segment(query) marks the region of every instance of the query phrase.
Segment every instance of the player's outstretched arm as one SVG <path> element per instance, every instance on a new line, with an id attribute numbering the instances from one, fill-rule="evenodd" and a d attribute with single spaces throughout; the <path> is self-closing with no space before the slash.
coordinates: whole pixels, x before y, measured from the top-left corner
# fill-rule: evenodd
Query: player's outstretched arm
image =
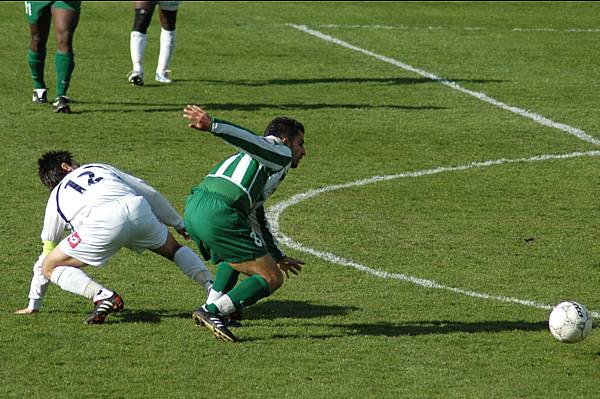
<path id="1" fill-rule="evenodd" d="M 47 255 L 41 254 L 33 267 L 33 275 L 30 283 L 29 302 L 28 307 L 16 310 L 14 314 L 33 314 L 39 312 L 42 302 L 44 296 L 50 281 L 43 276 L 41 269 L 43 261 Z M 49 248 L 53 243 L 47 242 L 49 243 L 45 243 L 45 247 Z"/>
<path id="2" fill-rule="evenodd" d="M 189 127 L 199 130 L 205 131 L 209 131 L 212 124 L 212 120 L 209 114 L 200 107 L 196 105 L 187 105 L 183 112 L 183 116 L 190 121 Z"/>

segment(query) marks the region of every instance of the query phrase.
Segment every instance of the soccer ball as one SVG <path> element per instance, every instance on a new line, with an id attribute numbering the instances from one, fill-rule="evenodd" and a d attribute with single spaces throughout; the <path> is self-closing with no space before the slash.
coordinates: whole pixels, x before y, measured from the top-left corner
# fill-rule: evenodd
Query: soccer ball
<path id="1" fill-rule="evenodd" d="M 551 333 L 558 341 L 568 343 L 573 343 L 581 341 L 590 334 L 592 327 L 592 316 L 585 306 L 579 303 L 572 301 L 565 301 L 555 306 L 550 315 L 548 324 Z"/>

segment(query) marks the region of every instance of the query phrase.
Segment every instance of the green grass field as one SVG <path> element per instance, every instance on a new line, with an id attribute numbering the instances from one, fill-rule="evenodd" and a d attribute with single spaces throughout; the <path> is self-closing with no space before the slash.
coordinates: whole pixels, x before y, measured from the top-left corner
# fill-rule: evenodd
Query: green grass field
<path id="1" fill-rule="evenodd" d="M 597 96 L 600 89 L 600 3 L 592 2 L 289 2 L 184 2 L 179 9 L 176 49 L 171 67 L 175 83 L 166 87 L 151 80 L 158 55 L 158 14 L 149 29 L 145 87 L 130 87 L 125 78 L 130 69 L 129 38 L 134 12 L 130 2 L 84 2 L 75 41 L 76 65 L 71 88 L 73 115 L 55 115 L 48 106 L 31 105 L 31 80 L 26 58 L 29 34 L 22 1 L 4 3 L 0 65 L 3 75 L 0 85 L 2 182 L 0 343 L 0 397 L 7 398 L 215 398 L 595 398 L 600 374 L 600 335 L 597 330 L 581 343 L 569 345 L 554 341 L 547 328 L 548 306 L 569 299 L 581 301 L 598 316 L 600 277 L 600 153 L 600 109 Z M 307 155 L 268 203 L 273 206 L 315 188 L 323 191 L 276 213 L 280 232 L 291 239 L 287 253 L 307 262 L 301 277 L 288 279 L 280 291 L 246 310 L 238 344 L 225 344 L 194 324 L 190 313 L 205 300 L 202 291 L 169 263 L 150 253 L 139 256 L 123 249 L 105 268 L 86 269 L 96 280 L 122 293 L 127 308 L 100 327 L 82 323 L 92 306 L 84 299 L 50 286 L 41 313 L 33 316 L 14 315 L 15 310 L 26 305 L 31 268 L 42 247 L 39 238 L 48 191 L 38 182 L 36 159 L 48 149 L 70 149 L 82 162 L 107 162 L 149 181 L 181 211 L 188 191 L 232 148 L 219 139 L 187 128 L 181 110 L 188 103 L 201 104 L 214 115 L 260 132 L 273 117 L 287 114 L 305 124 Z M 50 36 L 46 76 L 54 96 L 54 36 Z M 332 186 L 387 175 L 389 180 L 331 190 Z M 482 96 L 539 116 L 532 119 L 483 100 Z M 443 288 L 430 288 L 410 282 L 400 276 L 432 280 Z M 429 73 L 469 91 L 456 90 L 414 70 Z M 300 25 L 321 33 L 320 37 L 307 33 Z M 346 259 L 363 268 L 343 266 Z"/>

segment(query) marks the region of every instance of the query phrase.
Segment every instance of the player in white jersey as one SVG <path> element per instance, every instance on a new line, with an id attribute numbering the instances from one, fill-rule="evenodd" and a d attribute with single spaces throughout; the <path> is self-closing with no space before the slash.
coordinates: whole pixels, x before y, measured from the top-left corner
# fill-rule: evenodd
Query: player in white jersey
<path id="1" fill-rule="evenodd" d="M 34 266 L 29 296 L 29 307 L 16 311 L 23 314 L 34 313 L 40 309 L 43 296 L 50 281 L 65 290 L 92 299 L 96 307 L 86 321 L 90 324 L 102 324 L 109 313 L 123 310 L 123 301 L 120 295 L 98 284 L 80 269 L 86 265 L 103 266 L 124 246 L 141 253 L 148 248 L 172 261 L 188 276 L 209 290 L 212 283 L 212 277 L 202 261 L 190 248 L 180 245 L 171 234 L 166 226 L 172 226 L 184 238 L 189 239 L 183 220 L 162 194 L 142 180 L 107 164 L 93 164 L 79 165 L 68 151 L 51 151 L 43 155 L 38 161 L 40 179 L 51 191 L 47 204 L 41 238 L 45 249 Z M 65 230 L 71 230 L 70 234 L 63 239 Z"/>

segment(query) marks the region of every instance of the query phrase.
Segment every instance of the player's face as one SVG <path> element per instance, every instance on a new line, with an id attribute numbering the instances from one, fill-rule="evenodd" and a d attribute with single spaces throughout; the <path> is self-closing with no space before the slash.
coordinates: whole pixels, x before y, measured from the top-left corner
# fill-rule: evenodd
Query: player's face
<path id="1" fill-rule="evenodd" d="M 290 147 L 292 152 L 292 157 L 291 168 L 297 168 L 301 159 L 306 155 L 304 144 L 304 133 L 300 132 L 295 137 L 290 143 Z"/>

